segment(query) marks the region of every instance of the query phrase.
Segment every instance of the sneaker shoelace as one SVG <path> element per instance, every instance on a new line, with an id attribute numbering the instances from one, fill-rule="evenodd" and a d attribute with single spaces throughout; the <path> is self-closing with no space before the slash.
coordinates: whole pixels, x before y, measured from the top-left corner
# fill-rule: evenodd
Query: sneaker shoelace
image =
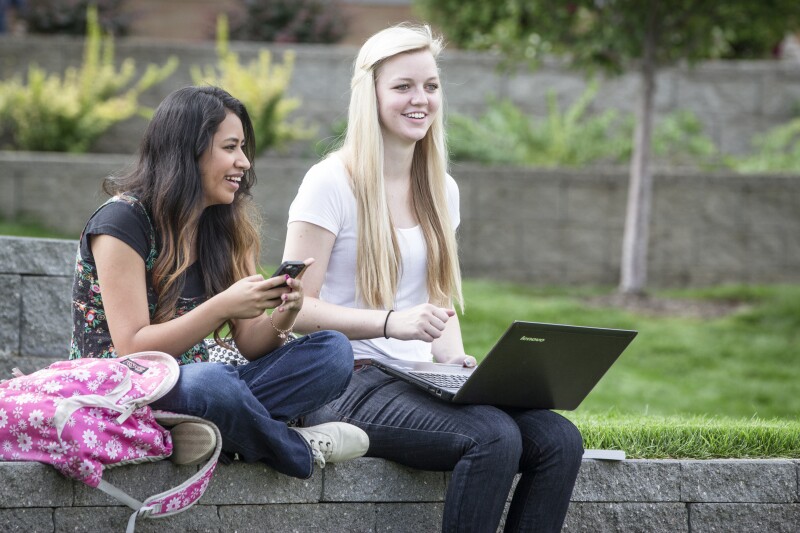
<path id="1" fill-rule="evenodd" d="M 310 439 L 309 442 L 312 452 L 313 458 L 320 468 L 324 468 L 326 464 L 326 459 L 330 457 L 333 451 L 331 442 L 327 441 L 321 441 Z"/>

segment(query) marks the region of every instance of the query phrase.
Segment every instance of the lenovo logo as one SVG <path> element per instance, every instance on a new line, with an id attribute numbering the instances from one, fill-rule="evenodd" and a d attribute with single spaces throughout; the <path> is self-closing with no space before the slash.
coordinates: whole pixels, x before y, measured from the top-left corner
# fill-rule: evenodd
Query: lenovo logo
<path id="1" fill-rule="evenodd" d="M 520 340 L 522 341 L 531 342 L 545 342 L 545 338 L 538 338 L 532 337 L 522 336 Z"/>

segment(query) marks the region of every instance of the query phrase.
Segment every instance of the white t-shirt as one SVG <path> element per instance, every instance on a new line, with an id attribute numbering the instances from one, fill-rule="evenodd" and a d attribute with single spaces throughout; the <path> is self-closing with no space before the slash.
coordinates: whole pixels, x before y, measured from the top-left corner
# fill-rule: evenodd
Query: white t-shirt
<path id="1" fill-rule="evenodd" d="M 357 208 L 346 168 L 340 158 L 332 155 L 309 169 L 289 210 L 288 223 L 299 221 L 315 224 L 333 233 L 336 237 L 319 297 L 332 304 L 353 308 L 369 308 L 356 297 Z M 399 283 L 394 305 L 395 310 L 400 311 L 428 302 L 426 261 L 427 255 L 423 233 L 420 226 L 396 229 L 402 259 Z M 351 341 L 355 355 L 382 355 L 405 360 L 432 361 L 431 344 L 423 341 L 379 338 Z M 449 174 L 446 182 L 448 206 L 454 229 L 458 226 L 460 219 L 458 186 Z"/>

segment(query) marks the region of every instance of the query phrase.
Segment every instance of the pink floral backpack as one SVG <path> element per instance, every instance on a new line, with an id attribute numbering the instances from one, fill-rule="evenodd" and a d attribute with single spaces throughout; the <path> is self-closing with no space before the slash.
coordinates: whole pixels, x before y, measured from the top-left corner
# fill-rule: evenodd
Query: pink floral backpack
<path id="1" fill-rule="evenodd" d="M 51 464 L 64 475 L 104 491 L 135 510 L 128 523 L 128 531 L 133 531 L 137 517 L 157 518 L 169 516 L 185 510 L 197 502 L 208 486 L 221 450 L 221 437 L 215 424 L 196 417 L 152 410 L 148 405 L 168 392 L 177 383 L 179 368 L 175 358 L 161 352 L 143 352 L 119 358 L 88 358 L 60 362 L 26 376 L 14 368 L 14 378 L 0 382 L 0 461 L 35 461 Z M 212 427 L 217 439 L 216 449 L 206 464 L 182 484 L 148 498 L 140 502 L 102 479 L 104 468 L 160 460 L 172 454 L 172 435 L 158 423 L 170 426 L 185 421 L 203 423 Z"/>

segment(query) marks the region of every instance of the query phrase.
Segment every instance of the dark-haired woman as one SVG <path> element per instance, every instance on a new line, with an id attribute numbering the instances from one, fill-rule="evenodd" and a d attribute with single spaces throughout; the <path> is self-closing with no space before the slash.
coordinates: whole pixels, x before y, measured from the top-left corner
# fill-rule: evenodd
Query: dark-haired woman
<path id="1" fill-rule="evenodd" d="M 126 175 L 105 180 L 104 190 L 113 196 L 91 216 L 81 236 L 73 289 L 73 333 L 70 358 L 119 356 L 151 349 L 172 354 L 182 366 L 177 385 L 153 407 L 206 418 L 219 426 L 225 450 L 248 462 L 263 461 L 281 473 L 307 479 L 314 466 L 364 455 L 369 443 L 364 431 L 340 422 L 302 429 L 288 428 L 287 423 L 339 396 L 350 381 L 353 353 L 344 335 L 326 330 L 286 342 L 304 298 L 301 279 L 265 278 L 255 272 L 260 240 L 250 192 L 256 178 L 250 162 L 254 151 L 253 127 L 245 107 L 228 93 L 216 87 L 188 87 L 173 92 L 158 107 L 141 143 L 138 164 Z M 203 426 L 177 426 L 173 431 L 176 462 L 190 464 L 202 460 L 213 448 L 213 435 L 198 434 Z M 204 338 L 212 332 L 217 340 L 225 327 L 250 363 L 239 367 L 209 363 Z"/>

